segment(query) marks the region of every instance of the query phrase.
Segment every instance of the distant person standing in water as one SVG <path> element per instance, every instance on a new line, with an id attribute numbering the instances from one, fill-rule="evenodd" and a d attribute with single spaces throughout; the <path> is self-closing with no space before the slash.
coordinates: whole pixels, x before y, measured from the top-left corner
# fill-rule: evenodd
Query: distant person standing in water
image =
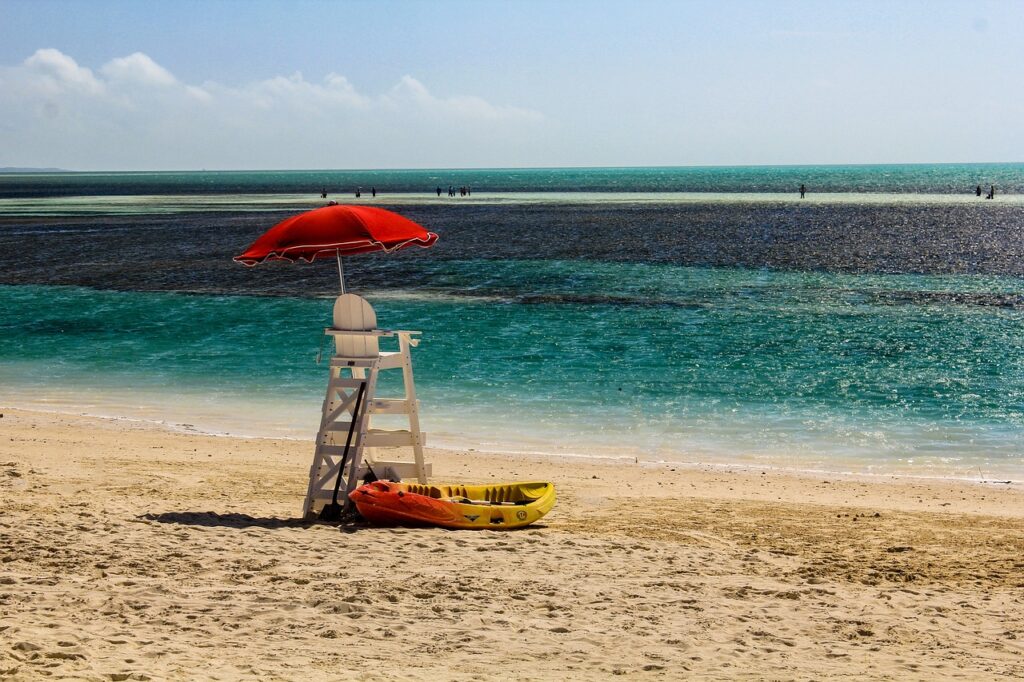
<path id="1" fill-rule="evenodd" d="M 356 198 L 360 198 L 361 196 L 361 188 L 357 188 L 355 192 L 355 196 Z"/>
<path id="2" fill-rule="evenodd" d="M 327 197 L 326 188 L 323 188 L 321 194 L 321 198 L 325 198 Z M 980 192 L 980 187 L 979 189 L 979 194 Z"/>
<path id="3" fill-rule="evenodd" d="M 976 188 L 976 195 L 977 197 L 981 197 L 982 193 L 982 190 L 980 185 L 979 184 Z"/>
<path id="4" fill-rule="evenodd" d="M 994 185 L 990 185 L 990 190 L 986 198 L 989 199 L 994 199 L 995 194 L 995 190 Z"/>
<path id="5" fill-rule="evenodd" d="M 376 191 L 375 187 L 371 187 L 371 194 L 374 199 L 376 196 Z"/>
<path id="6" fill-rule="evenodd" d="M 439 185 L 436 189 L 437 196 L 440 197 L 442 192 L 442 190 L 440 186 Z"/>
<path id="7" fill-rule="evenodd" d="M 803 199 L 805 198 L 806 188 L 804 184 L 801 184 L 801 185 L 799 189 L 800 194 L 800 198 Z"/>

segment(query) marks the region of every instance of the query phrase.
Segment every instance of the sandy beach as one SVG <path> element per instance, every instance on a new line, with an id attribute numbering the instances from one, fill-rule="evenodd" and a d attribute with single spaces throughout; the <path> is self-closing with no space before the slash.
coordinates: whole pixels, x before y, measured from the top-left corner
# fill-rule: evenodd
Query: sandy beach
<path id="1" fill-rule="evenodd" d="M 1024 677 L 1024 491 L 1019 484 L 853 477 L 693 466 L 671 467 L 435 450 L 428 452 L 438 481 L 553 480 L 560 502 L 542 524 L 514 532 L 331 526 L 297 520 L 311 451 L 308 442 L 241 439 L 181 433 L 144 423 L 4 409 L 0 434 L 0 679 L 148 680 L 153 679 L 419 680 L 600 679 L 623 675 L 639 679 L 1007 679 Z"/>

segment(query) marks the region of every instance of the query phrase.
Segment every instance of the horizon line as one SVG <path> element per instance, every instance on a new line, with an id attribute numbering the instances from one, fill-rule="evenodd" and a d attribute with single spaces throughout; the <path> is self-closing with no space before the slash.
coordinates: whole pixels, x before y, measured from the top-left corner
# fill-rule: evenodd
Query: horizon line
<path id="1" fill-rule="evenodd" d="M 700 169 L 757 168 L 831 168 L 856 167 L 952 166 L 1024 165 L 1024 161 L 917 162 L 827 163 L 734 164 L 654 165 L 634 165 L 612 166 L 607 165 L 497 166 L 434 167 L 329 168 L 177 168 L 155 169 L 106 169 L 80 170 L 49 167 L 15 166 L 0 167 L 0 174 L 8 175 L 27 174 L 50 175 L 73 174 L 186 173 L 195 172 L 218 173 L 264 173 L 275 172 L 292 173 L 315 172 L 404 172 L 467 171 L 471 172 L 512 170 L 519 171 L 592 170 Z"/>

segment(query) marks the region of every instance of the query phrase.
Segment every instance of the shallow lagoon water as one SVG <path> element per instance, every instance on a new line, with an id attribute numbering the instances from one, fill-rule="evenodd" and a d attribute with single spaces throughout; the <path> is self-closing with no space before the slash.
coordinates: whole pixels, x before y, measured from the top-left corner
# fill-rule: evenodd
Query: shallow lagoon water
<path id="1" fill-rule="evenodd" d="M 368 297 L 389 326 L 423 330 L 425 339 L 413 356 L 425 422 L 434 442 L 468 446 L 685 461 L 760 462 L 810 468 L 975 475 L 979 466 L 987 475 L 1024 473 L 1019 435 L 1024 431 L 1024 310 L 1019 306 L 977 304 L 975 296 L 1024 296 L 1015 279 L 837 275 L 635 265 L 536 261 L 508 263 L 448 262 L 468 278 L 476 270 L 500 281 L 522 276 L 549 289 L 518 301 L 490 293 L 436 295 L 396 290 Z M 325 370 L 315 363 L 320 331 L 329 321 L 330 299 L 199 296 L 170 293 L 108 292 L 78 288 L 21 286 L 0 288 L 3 307 L 0 402 L 71 406 L 77 389 L 91 396 L 81 403 L 105 414 L 155 415 L 216 432 L 308 437 L 316 428 Z"/>
<path id="2" fill-rule="evenodd" d="M 443 236 L 436 249 L 350 259 L 349 284 L 373 302 L 383 325 L 425 332 L 413 359 L 430 442 L 490 449 L 691 462 L 706 461 L 815 469 L 972 477 L 1024 477 L 1024 279 L 1020 196 L 1003 196 L 993 202 L 944 193 L 950 174 L 915 193 L 842 192 L 801 201 L 793 195 L 762 193 L 577 192 L 574 176 L 547 192 L 476 191 L 469 198 L 380 197 Z M 277 263 L 247 271 L 229 259 L 280 216 L 320 204 L 319 198 L 282 191 L 176 196 L 184 177 L 163 186 L 164 194 L 124 194 L 124 177 L 113 175 L 103 195 L 59 196 L 53 189 L 22 197 L 0 185 L 0 306 L 0 403 L 159 420 L 215 432 L 310 438 L 317 427 L 325 370 L 314 361 L 337 281 L 330 263 L 299 266 Z"/>

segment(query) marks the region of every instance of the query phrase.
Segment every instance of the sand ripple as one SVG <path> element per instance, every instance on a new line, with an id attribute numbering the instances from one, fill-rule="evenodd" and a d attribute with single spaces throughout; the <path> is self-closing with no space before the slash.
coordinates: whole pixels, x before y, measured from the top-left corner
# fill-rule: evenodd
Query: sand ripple
<path id="1" fill-rule="evenodd" d="M 920 487 L 922 511 L 915 511 L 906 485 L 840 483 L 825 499 L 814 491 L 819 481 L 772 478 L 787 498 L 775 501 L 757 491 L 765 477 L 546 462 L 437 453 L 434 464 L 457 478 L 503 478 L 532 472 L 558 479 L 562 500 L 543 525 L 516 532 L 350 527 L 303 523 L 293 517 L 303 489 L 306 444 L 188 436 L 107 422 L 21 413 L 4 417 L 0 460 L 0 678 L 126 680 L 173 679 L 402 680 L 599 679 L 621 675 L 656 679 L 1009 678 L 1024 676 L 1024 543 L 1020 516 L 981 513 L 952 507 L 956 487 Z M 972 488 L 963 496 L 980 505 L 1019 501 L 1020 492 Z M 640 490 L 655 478 L 664 484 L 639 510 L 625 485 L 609 486 L 613 475 Z M 704 481 L 715 495 L 685 492 Z M 743 499 L 731 498 L 727 487 L 746 486 Z"/>

